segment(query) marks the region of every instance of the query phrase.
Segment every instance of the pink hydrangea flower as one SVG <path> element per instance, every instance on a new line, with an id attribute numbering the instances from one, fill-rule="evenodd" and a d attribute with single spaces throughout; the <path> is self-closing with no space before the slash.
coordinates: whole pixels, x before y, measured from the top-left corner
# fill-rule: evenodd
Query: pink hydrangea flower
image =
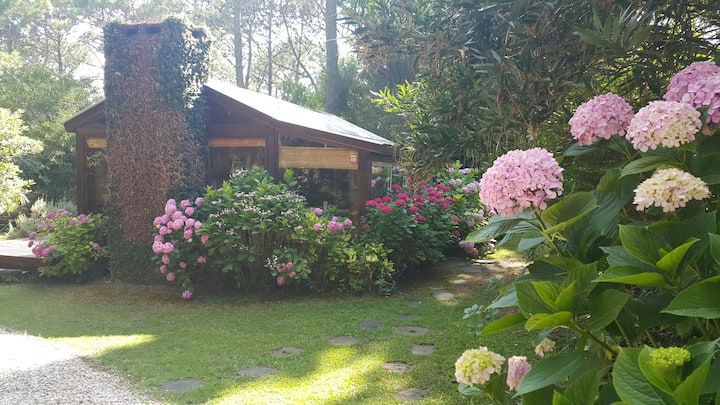
<path id="1" fill-rule="evenodd" d="M 182 299 L 187 300 L 191 299 L 192 297 L 192 292 L 188 290 L 185 290 L 182 294 Z"/>
<path id="2" fill-rule="evenodd" d="M 171 273 L 167 273 L 166 277 L 167 281 L 171 282 L 175 280 L 175 273 L 173 272 L 169 272 Z"/>
<path id="3" fill-rule="evenodd" d="M 185 229 L 183 233 L 183 238 L 187 240 L 189 240 L 191 239 L 193 234 L 193 230 L 191 229 Z"/>
<path id="4" fill-rule="evenodd" d="M 343 221 L 343 225 L 346 227 L 351 227 L 353 224 L 351 219 L 347 218 Z"/>
<path id="5" fill-rule="evenodd" d="M 320 223 L 315 223 L 313 226 L 313 230 L 317 232 L 317 231 L 321 231 L 323 229 L 323 225 Z"/>
<path id="6" fill-rule="evenodd" d="M 696 62 L 690 65 L 676 74 L 672 79 L 663 98 L 669 101 L 675 101 L 689 103 L 695 108 L 704 107 L 709 107 L 708 112 L 708 122 L 716 123 L 720 122 L 720 66 L 711 61 L 706 61 L 702 62 Z"/>
<path id="7" fill-rule="evenodd" d="M 521 213 L 525 208 L 530 208 L 543 210 L 547 208 L 546 200 L 554 198 L 562 194 L 563 186 L 562 168 L 548 151 L 542 148 L 536 148 L 528 150 L 513 150 L 496 159 L 492 167 L 483 174 L 480 183 L 481 187 L 480 196 L 486 206 L 496 211 L 502 216 L 510 216 Z"/>
<path id="8" fill-rule="evenodd" d="M 296 272 L 292 271 L 289 273 L 289 277 L 291 278 L 295 278 L 296 274 Z"/>
<path id="9" fill-rule="evenodd" d="M 383 206 L 381 210 L 384 213 L 388 213 L 388 214 L 393 212 L 393 208 L 390 206 Z"/>
<path id="10" fill-rule="evenodd" d="M 415 220 L 421 222 L 425 221 L 426 219 L 426 217 L 422 215 L 417 215 L 416 217 L 415 215 Z"/>
<path id="11" fill-rule="evenodd" d="M 172 243 L 168 242 L 164 243 L 163 242 L 161 252 L 165 254 L 169 254 L 173 252 L 174 250 L 174 246 Z"/>
<path id="12" fill-rule="evenodd" d="M 416 206 L 410 206 L 409 208 L 408 206 L 408 211 L 412 213 L 417 213 L 419 210 L 420 209 Z"/>
<path id="13" fill-rule="evenodd" d="M 167 265 L 164 264 L 159 267 L 159 270 L 161 274 L 166 274 L 167 270 Z"/>
<path id="14" fill-rule="evenodd" d="M 635 149 L 645 152 L 649 149 L 656 149 L 659 145 L 668 148 L 678 147 L 683 144 L 694 141 L 696 135 L 702 127 L 702 123 L 700 119 L 700 112 L 687 103 L 671 101 L 653 101 L 640 110 L 631 121 L 627 131 L 627 136 Z"/>
<path id="15" fill-rule="evenodd" d="M 316 216 L 322 216 L 323 214 L 323 210 L 320 208 L 313 208 L 313 211 Z"/>
<path id="16" fill-rule="evenodd" d="M 661 207 L 664 212 L 674 212 L 677 208 L 684 207 L 688 201 L 695 199 L 700 200 L 710 197 L 708 186 L 700 179 L 688 173 L 676 168 L 658 169 L 652 176 L 641 183 L 635 191 L 635 196 L 633 201 L 638 211 L 642 211 L 651 206 Z"/>
<path id="17" fill-rule="evenodd" d="M 201 236 L 201 242 L 202 244 L 206 244 L 209 238 L 209 235 L 205 235 L 207 234 Z"/>
<path id="18" fill-rule="evenodd" d="M 187 266 L 186 262 L 184 261 L 180 261 L 178 264 L 178 265 L 181 269 L 185 269 Z"/>
<path id="19" fill-rule="evenodd" d="M 499 374 L 502 372 L 502 368 L 505 358 L 500 355 L 488 350 L 487 347 L 482 346 L 477 349 L 472 349 L 466 350 L 456 362 L 455 365 L 456 370 L 455 375 L 457 382 L 465 384 L 469 386 L 478 385 L 483 385 L 489 381 L 491 374 L 495 373 Z"/>
<path id="20" fill-rule="evenodd" d="M 624 136 L 627 127 L 633 116 L 633 111 L 631 105 L 618 95 L 612 93 L 608 93 L 594 98 L 580 105 L 573 116 L 569 121 L 572 136 L 577 140 L 580 145 L 588 145 L 596 142 L 599 138 L 608 139 L 614 135 Z"/>
<path id="21" fill-rule="evenodd" d="M 204 199 L 201 197 L 197 197 L 194 202 L 194 204 L 196 207 L 200 207 L 204 202 Z"/>
<path id="22" fill-rule="evenodd" d="M 526 356 L 513 356 L 508 359 L 508 372 L 506 382 L 510 390 L 516 390 L 525 376 L 530 370 L 531 366 L 528 362 Z"/>
<path id="23" fill-rule="evenodd" d="M 207 262 L 207 261 L 206 257 L 202 256 L 200 256 L 197 258 L 197 262 L 200 264 L 203 264 Z"/>
<path id="24" fill-rule="evenodd" d="M 85 214 L 80 214 L 79 216 L 78 214 L 77 220 L 83 223 L 85 223 L 89 222 L 90 218 Z"/>
<path id="25" fill-rule="evenodd" d="M 279 286 L 283 286 L 285 283 L 285 278 L 281 276 L 280 276 L 278 277 L 277 277 L 276 281 L 278 285 Z"/>
<path id="26" fill-rule="evenodd" d="M 191 204 L 189 200 L 186 199 L 181 201 L 180 206 L 181 209 L 184 209 L 190 206 Z"/>
<path id="27" fill-rule="evenodd" d="M 170 263 L 170 257 L 166 254 L 161 257 L 161 259 L 162 263 L 167 265 L 168 264 Z"/>
<path id="28" fill-rule="evenodd" d="M 187 206 L 184 211 L 185 215 L 190 216 L 192 216 L 194 213 L 195 212 L 193 207 L 191 206 Z"/>

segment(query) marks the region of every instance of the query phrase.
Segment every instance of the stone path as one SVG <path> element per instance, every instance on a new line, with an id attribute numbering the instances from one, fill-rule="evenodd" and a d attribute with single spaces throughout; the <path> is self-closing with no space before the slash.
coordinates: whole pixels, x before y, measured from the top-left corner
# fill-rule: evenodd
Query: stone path
<path id="1" fill-rule="evenodd" d="M 476 264 L 455 261 L 445 263 L 444 274 L 450 277 L 447 281 L 449 287 L 437 285 L 429 287 L 434 301 L 443 302 L 454 300 L 459 289 L 465 289 L 489 278 L 488 273 L 492 275 L 505 275 L 507 271 L 507 265 L 500 266 L 490 260 Z M 400 314 L 397 318 L 399 325 L 393 325 L 394 332 L 408 336 L 419 337 L 429 335 L 432 331 L 418 322 L 408 323 L 412 321 L 421 321 L 421 317 L 412 313 L 412 310 L 427 305 L 421 301 L 407 301 L 405 305 L 409 313 Z M 396 392 L 396 399 L 405 402 L 421 401 L 430 395 L 430 388 L 409 387 Z M 238 370 L 237 375 L 249 378 L 257 378 L 277 373 L 279 369 L 260 365 Z M 407 348 L 413 356 L 421 357 L 430 356 L 438 349 L 428 338 L 428 342 L 419 342 Z M 160 388 L 179 392 L 197 387 L 201 382 L 192 378 L 166 384 Z M 403 374 L 409 372 L 412 368 L 412 364 L 396 361 L 389 361 L 382 364 L 383 369 L 392 374 Z M 336 346 L 352 346 L 357 344 L 361 341 L 355 336 L 337 336 L 328 338 L 328 344 Z M 272 354 L 276 357 L 287 357 L 301 354 L 304 349 L 292 346 L 286 346 L 275 350 Z M 357 328 L 361 330 L 378 330 L 384 326 L 381 322 L 369 319 L 357 322 Z M 517 263 L 517 270 L 522 268 L 525 264 Z M 450 287 L 454 291 L 448 291 Z"/>

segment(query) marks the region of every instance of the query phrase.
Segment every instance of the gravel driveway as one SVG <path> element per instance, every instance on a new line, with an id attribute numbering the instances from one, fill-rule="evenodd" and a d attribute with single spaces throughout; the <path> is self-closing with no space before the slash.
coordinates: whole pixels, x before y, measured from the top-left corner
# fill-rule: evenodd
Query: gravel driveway
<path id="1" fill-rule="evenodd" d="M 53 342 L 0 327 L 0 405 L 91 404 L 163 404 L 151 397 L 140 393 L 132 389 L 131 385 L 118 374 L 102 370 L 83 359 L 69 347 Z"/>

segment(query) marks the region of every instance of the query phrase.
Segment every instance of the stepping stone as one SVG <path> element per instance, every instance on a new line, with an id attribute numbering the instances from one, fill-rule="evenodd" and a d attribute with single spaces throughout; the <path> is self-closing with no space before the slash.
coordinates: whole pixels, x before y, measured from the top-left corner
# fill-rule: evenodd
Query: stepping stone
<path id="1" fill-rule="evenodd" d="M 339 346 L 350 346 L 354 345 L 358 343 L 358 339 L 354 337 L 350 336 L 339 336 L 341 337 L 336 337 L 329 340 L 329 341 L 332 345 Z"/>
<path id="2" fill-rule="evenodd" d="M 426 398 L 429 394 L 429 390 L 425 389 L 412 388 L 408 388 L 400 391 L 396 394 L 396 398 L 402 401 L 409 402 L 420 401 Z"/>
<path id="3" fill-rule="evenodd" d="M 202 380 L 194 378 L 186 378 L 183 379 L 167 382 L 159 386 L 159 391 L 176 392 L 178 393 L 187 391 L 193 389 L 202 385 Z"/>
<path id="4" fill-rule="evenodd" d="M 411 353 L 414 355 L 429 355 L 435 352 L 436 348 L 434 345 L 428 344 L 422 344 L 418 345 L 414 345 L 412 348 Z"/>
<path id="5" fill-rule="evenodd" d="M 419 336 L 427 334 L 430 330 L 428 328 L 417 326 L 401 326 L 395 328 L 396 331 L 402 334 L 409 336 Z"/>
<path id="6" fill-rule="evenodd" d="M 410 370 L 411 366 L 409 364 L 401 362 L 386 362 L 384 363 L 383 364 L 383 368 L 389 372 L 394 373 L 401 374 L 405 373 Z"/>
<path id="7" fill-rule="evenodd" d="M 255 367 L 251 367 L 242 369 L 237 371 L 236 375 L 254 378 L 261 377 L 277 373 L 279 370 L 271 367 L 261 366 L 257 366 Z"/>
<path id="8" fill-rule="evenodd" d="M 422 305 L 422 302 L 418 301 L 410 301 L 406 302 L 406 305 L 410 307 L 418 307 Z"/>
<path id="9" fill-rule="evenodd" d="M 357 326 L 362 329 L 368 330 L 372 330 L 377 329 L 382 325 L 380 322 L 372 320 L 366 320 L 359 322 Z"/>
<path id="10" fill-rule="evenodd" d="M 454 298 L 456 296 L 452 293 L 448 292 L 440 292 L 433 294 L 433 296 L 436 300 L 445 301 L 449 300 Z"/>
<path id="11" fill-rule="evenodd" d="M 416 315 L 406 314 L 400 314 L 402 315 L 398 315 L 398 319 L 401 320 L 416 320 L 420 319 L 420 316 Z"/>
<path id="12" fill-rule="evenodd" d="M 303 352 L 303 349 L 291 346 L 287 346 L 276 350 L 271 354 L 276 357 L 288 357 L 293 356 L 299 354 Z"/>
<path id="13" fill-rule="evenodd" d="M 470 281 L 466 279 L 457 279 L 453 280 L 450 280 L 449 282 L 454 285 L 465 285 L 470 283 Z"/>
<path id="14" fill-rule="evenodd" d="M 487 259 L 478 259 L 480 260 L 476 260 L 475 263 L 480 264 L 486 264 L 484 265 L 491 264 L 497 264 L 498 262 L 497 260 Z"/>
<path id="15" fill-rule="evenodd" d="M 431 285 L 430 290 L 439 291 L 443 290 L 446 288 L 443 286 L 432 286 Z"/>

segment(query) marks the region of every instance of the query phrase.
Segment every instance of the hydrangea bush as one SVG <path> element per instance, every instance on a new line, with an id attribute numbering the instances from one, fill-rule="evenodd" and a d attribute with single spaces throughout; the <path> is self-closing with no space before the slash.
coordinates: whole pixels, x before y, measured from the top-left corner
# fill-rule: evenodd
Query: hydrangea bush
<path id="1" fill-rule="evenodd" d="M 84 214 L 74 216 L 62 208 L 61 210 L 47 212 L 44 222 L 37 226 L 37 230 L 29 234 L 29 244 L 35 257 L 43 259 L 43 265 L 39 269 L 40 275 L 56 277 L 67 276 L 83 276 L 95 272 L 102 273 L 105 269 L 105 260 L 108 256 L 107 247 L 107 231 L 105 217 L 101 214 L 88 215 Z"/>
<path id="2" fill-rule="evenodd" d="M 481 180 L 481 195 L 488 208 L 498 212 L 484 227 L 468 236 L 468 241 L 477 243 L 501 236 L 517 238 L 521 250 L 543 244 L 549 247 L 549 254 L 534 261 L 487 309 L 509 314 L 486 324 L 479 334 L 488 335 L 521 326 L 537 334 L 536 359 L 509 357 L 507 375 L 482 373 L 480 366 L 469 371 L 465 354 L 458 363 L 460 391 L 468 395 L 482 395 L 499 404 L 522 399 L 524 403 L 589 404 L 593 403 L 658 404 L 720 403 L 720 363 L 716 357 L 720 346 L 720 309 L 717 298 L 720 281 L 720 236 L 717 213 L 720 203 L 720 173 L 718 163 L 720 143 L 712 117 L 714 104 L 703 101 L 697 89 L 707 89 L 708 78 L 717 78 L 720 70 L 710 61 L 684 69 L 671 81 L 665 101 L 655 101 L 640 109 L 629 121 L 625 108 L 602 109 L 596 100 L 580 108 L 569 124 L 580 146 L 570 147 L 565 155 L 588 153 L 604 148 L 622 152 L 623 166 L 607 170 L 595 189 L 560 195 L 561 170 L 549 152 L 531 152 L 537 159 L 527 159 L 519 150 L 500 157 Z M 553 336 L 562 336 L 566 349 L 558 351 Z M 587 114 L 594 108 L 609 116 Z M 620 105 L 617 97 L 605 97 Z M 528 181 L 538 176 L 542 172 L 541 180 Z"/>

